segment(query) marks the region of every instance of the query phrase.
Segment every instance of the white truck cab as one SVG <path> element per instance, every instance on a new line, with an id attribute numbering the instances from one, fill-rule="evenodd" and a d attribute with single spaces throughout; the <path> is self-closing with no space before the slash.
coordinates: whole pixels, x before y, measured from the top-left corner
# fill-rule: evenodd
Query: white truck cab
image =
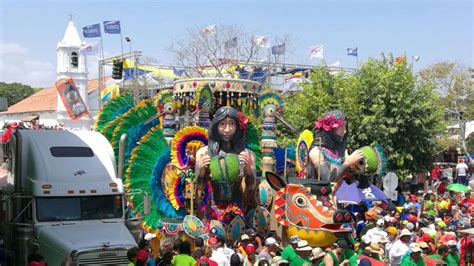
<path id="1" fill-rule="evenodd" d="M 8 182 L 0 187 L 0 215 L 6 217 L 0 221 L 0 239 L 3 239 L 6 246 L 15 253 L 15 265 L 26 265 L 26 257 L 33 252 L 39 252 L 49 265 L 126 265 L 128 261 L 126 254 L 127 250 L 136 245 L 136 241 L 125 225 L 124 193 L 121 179 L 117 179 L 113 150 L 107 139 L 98 132 L 88 131 L 32 130 L 18 130 L 13 135 L 9 145 L 9 153 L 5 165 L 8 171 Z"/>

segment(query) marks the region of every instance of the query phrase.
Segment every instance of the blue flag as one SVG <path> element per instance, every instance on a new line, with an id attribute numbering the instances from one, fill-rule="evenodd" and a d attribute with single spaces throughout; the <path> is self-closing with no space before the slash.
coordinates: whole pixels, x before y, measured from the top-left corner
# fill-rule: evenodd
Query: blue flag
<path id="1" fill-rule="evenodd" d="M 358 56 L 358 48 L 356 47 L 354 48 L 347 48 L 347 55 L 354 56 Z"/>
<path id="2" fill-rule="evenodd" d="M 120 21 L 116 20 L 118 21 L 105 21 L 103 22 L 104 26 L 104 32 L 110 34 L 121 34 L 121 32 Z"/>
<path id="3" fill-rule="evenodd" d="M 94 25 L 90 25 L 83 28 L 83 34 L 84 38 L 89 38 L 100 37 L 101 35 L 100 24 L 92 24 Z"/>
<path id="4" fill-rule="evenodd" d="M 272 54 L 275 55 L 281 55 L 285 54 L 285 44 L 279 44 L 281 45 L 276 45 L 271 47 Z"/>

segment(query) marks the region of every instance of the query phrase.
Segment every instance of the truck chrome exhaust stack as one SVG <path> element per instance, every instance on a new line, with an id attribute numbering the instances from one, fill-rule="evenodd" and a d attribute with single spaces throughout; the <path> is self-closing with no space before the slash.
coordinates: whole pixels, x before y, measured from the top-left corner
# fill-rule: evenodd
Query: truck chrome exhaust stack
<path id="1" fill-rule="evenodd" d="M 119 148 L 117 172 L 117 177 L 122 180 L 123 176 L 124 157 L 125 147 L 127 139 L 127 134 L 122 134 L 120 138 L 119 144 Z"/>

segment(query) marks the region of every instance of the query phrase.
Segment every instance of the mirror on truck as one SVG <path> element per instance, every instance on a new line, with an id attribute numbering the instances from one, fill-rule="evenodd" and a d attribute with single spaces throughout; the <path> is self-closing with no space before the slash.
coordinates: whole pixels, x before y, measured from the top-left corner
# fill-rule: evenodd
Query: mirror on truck
<path id="1" fill-rule="evenodd" d="M 148 195 L 144 195 L 143 201 L 144 205 L 144 212 L 143 216 L 147 216 L 150 212 L 151 210 L 150 197 Z"/>

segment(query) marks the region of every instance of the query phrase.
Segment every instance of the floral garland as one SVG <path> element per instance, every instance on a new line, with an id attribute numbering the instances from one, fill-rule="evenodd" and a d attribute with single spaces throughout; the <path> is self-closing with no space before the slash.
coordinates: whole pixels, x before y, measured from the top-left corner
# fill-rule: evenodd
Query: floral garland
<path id="1" fill-rule="evenodd" d="M 238 112 L 239 121 L 238 121 L 240 126 L 240 130 L 241 129 L 245 131 L 246 131 L 248 122 L 249 120 L 242 112 Z"/>
<path id="2" fill-rule="evenodd" d="M 340 118 L 338 119 L 337 119 L 332 115 L 327 115 L 322 118 L 316 121 L 315 124 L 315 128 L 317 129 L 321 129 L 325 131 L 330 131 L 334 129 L 338 128 L 344 125 L 344 120 Z"/>

